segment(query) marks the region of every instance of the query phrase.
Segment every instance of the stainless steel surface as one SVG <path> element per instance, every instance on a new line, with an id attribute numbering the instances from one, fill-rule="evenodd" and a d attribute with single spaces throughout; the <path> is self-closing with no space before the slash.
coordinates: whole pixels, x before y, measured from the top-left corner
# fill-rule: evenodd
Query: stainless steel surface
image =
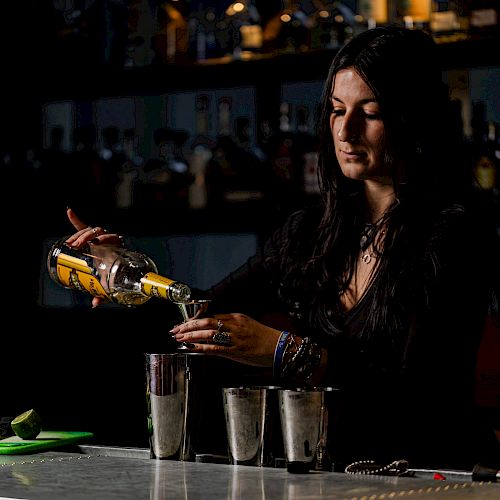
<path id="1" fill-rule="evenodd" d="M 345 499 L 354 500 L 404 498 L 412 499 L 491 500 L 500 498 L 500 485 L 495 483 L 475 483 L 470 481 L 470 473 L 462 476 L 456 471 L 457 476 L 451 479 L 452 471 L 448 471 L 448 480 L 436 481 L 422 473 L 426 477 L 394 477 L 349 475 L 341 473 L 317 471 L 298 475 L 289 473 L 284 469 L 188 462 L 142 458 L 127 458 L 120 455 L 134 453 L 132 449 L 120 449 L 111 447 L 79 446 L 88 453 L 51 452 L 22 456 L 0 457 L 0 494 L 7 498 L 38 500 L 104 500 L 121 499 L 125 500 L 196 499 L 245 499 L 258 500 L 281 499 Z M 147 453 L 144 449 L 136 450 L 139 455 Z"/>

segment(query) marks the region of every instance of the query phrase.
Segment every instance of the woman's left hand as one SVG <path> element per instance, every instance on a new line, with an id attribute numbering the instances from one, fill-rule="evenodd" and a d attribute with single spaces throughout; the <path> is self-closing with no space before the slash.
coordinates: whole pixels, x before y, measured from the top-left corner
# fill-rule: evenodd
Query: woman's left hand
<path id="1" fill-rule="evenodd" d="M 232 313 L 230 314 L 221 314 L 210 317 L 189 320 L 173 328 L 170 332 L 174 337 L 176 341 L 191 344 L 190 351 L 223 356 L 245 364 L 263 367 L 271 367 L 273 363 L 274 352 L 281 332 L 265 325 L 242 313 Z"/>

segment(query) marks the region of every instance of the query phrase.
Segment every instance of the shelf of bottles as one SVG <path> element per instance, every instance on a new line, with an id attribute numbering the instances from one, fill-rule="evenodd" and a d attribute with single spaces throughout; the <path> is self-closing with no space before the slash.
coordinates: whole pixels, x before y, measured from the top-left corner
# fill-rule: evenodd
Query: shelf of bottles
<path id="1" fill-rule="evenodd" d="M 195 230 L 267 229 L 293 209 L 318 197 L 317 147 L 314 129 L 316 108 L 333 54 L 355 33 L 381 24 L 400 23 L 411 29 L 429 29 L 445 52 L 449 68 L 491 64 L 500 52 L 485 49 L 492 39 L 499 40 L 499 0 L 339 0 L 245 0 L 240 2 L 184 0 L 137 0 L 126 2 L 95 2 L 82 13 L 71 9 L 64 11 L 67 27 L 60 34 L 60 45 L 75 68 L 86 71 L 91 64 L 100 66 L 92 78 L 79 79 L 79 71 L 67 72 L 68 65 L 58 65 L 56 73 L 63 72 L 64 78 L 49 77 L 37 87 L 42 94 L 44 147 L 50 149 L 52 129 L 64 128 L 62 149 L 73 152 L 72 167 L 63 177 L 74 176 L 71 207 L 88 210 L 88 196 L 77 189 L 85 175 L 93 190 L 95 211 L 110 214 L 114 226 L 119 219 L 128 232 L 136 219 L 140 230 L 162 233 Z M 490 127 L 490 141 L 484 131 L 475 135 L 470 159 L 483 186 L 498 201 L 498 134 Z M 86 166 L 79 170 L 81 150 L 93 156 L 107 175 L 90 176 Z M 469 96 L 460 94 L 465 141 L 472 142 Z M 96 18 L 108 20 L 105 40 L 94 27 Z M 54 200 L 65 191 L 63 186 L 52 191 Z M 483 152 L 488 150 L 491 162 L 479 161 Z M 491 112 L 478 121 L 496 120 Z"/>
<path id="2" fill-rule="evenodd" d="M 60 18 L 53 57 L 77 68 L 95 66 L 124 70 L 171 65 L 213 66 L 243 61 L 274 59 L 283 56 L 336 50 L 357 33 L 377 25 L 399 24 L 411 29 L 423 29 L 431 32 L 438 43 L 449 46 L 455 43 L 494 39 L 498 41 L 500 26 L 500 3 L 496 0 L 240 0 L 232 2 L 225 0 L 206 1 L 200 0 L 133 0 L 128 2 L 88 2 L 89 8 L 77 9 L 78 2 L 53 2 L 55 12 Z"/>

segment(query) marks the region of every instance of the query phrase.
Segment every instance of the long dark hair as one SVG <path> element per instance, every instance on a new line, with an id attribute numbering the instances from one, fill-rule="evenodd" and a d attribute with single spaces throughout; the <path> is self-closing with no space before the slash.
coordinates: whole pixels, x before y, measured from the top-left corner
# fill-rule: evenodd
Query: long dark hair
<path id="1" fill-rule="evenodd" d="M 332 62 L 323 92 L 318 125 L 319 147 L 319 175 L 324 211 L 319 228 L 313 259 L 309 262 L 308 271 L 316 278 L 320 303 L 330 301 L 346 288 L 353 275 L 359 253 L 359 237 L 366 220 L 366 208 L 362 182 L 346 178 L 342 173 L 336 158 L 329 119 L 332 109 L 330 98 L 336 74 L 342 69 L 353 68 L 372 90 L 379 104 L 385 128 L 385 160 L 390 169 L 393 180 L 396 200 L 385 216 L 386 234 L 377 272 L 372 288 L 375 299 L 363 332 L 369 336 L 382 327 L 389 336 L 401 329 L 401 321 L 405 316 L 405 303 L 388 305 L 388 297 L 394 296 L 397 288 L 408 284 L 417 256 L 433 218 L 446 207 L 463 200 L 467 186 L 464 168 L 459 161 L 457 137 L 452 137 L 451 132 L 457 129 L 451 125 L 451 106 L 433 38 L 422 31 L 393 27 L 378 27 L 363 32 L 339 50 Z"/>

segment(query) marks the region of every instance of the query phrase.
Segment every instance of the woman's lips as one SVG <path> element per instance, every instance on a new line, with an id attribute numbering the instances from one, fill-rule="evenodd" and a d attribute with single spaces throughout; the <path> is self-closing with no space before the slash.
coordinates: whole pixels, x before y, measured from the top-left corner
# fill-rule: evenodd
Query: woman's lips
<path id="1" fill-rule="evenodd" d="M 360 151 L 352 151 L 340 150 L 340 153 L 341 157 L 347 160 L 357 160 L 361 158 L 361 157 L 365 155 L 366 154 Z"/>

